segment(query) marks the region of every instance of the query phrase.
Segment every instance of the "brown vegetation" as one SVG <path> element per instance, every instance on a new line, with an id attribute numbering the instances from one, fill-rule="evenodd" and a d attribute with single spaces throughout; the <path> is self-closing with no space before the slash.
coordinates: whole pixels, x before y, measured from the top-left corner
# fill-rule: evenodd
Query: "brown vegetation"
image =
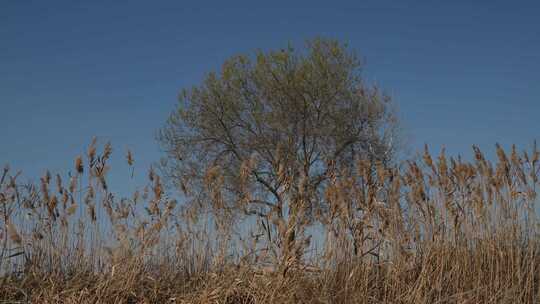
<path id="1" fill-rule="evenodd" d="M 260 217 L 237 216 L 230 213 L 229 208 L 243 202 L 221 195 L 223 179 L 219 165 L 207 171 L 205 181 L 207 205 L 178 203 L 169 197 L 158 174 L 151 169 L 148 174 L 148 184 L 128 198 L 117 198 L 107 184 L 108 161 L 113 148 L 107 144 L 100 155 L 94 140 L 84 157 L 77 157 L 72 175 L 66 178 L 46 172 L 38 185 L 20 183 L 18 176 L 7 167 L 0 173 L 0 265 L 1 269 L 0 298 L 15 303 L 389 303 L 538 303 L 540 299 L 540 248 L 538 219 L 536 208 L 540 152 L 534 148 L 531 152 L 506 151 L 497 146 L 497 161 L 492 163 L 476 147 L 473 161 L 447 157 L 443 152 L 435 160 L 426 149 L 422 159 L 389 166 L 367 160 L 357 160 L 352 168 L 329 171 L 330 178 L 318 209 L 303 203 L 310 193 L 296 191 L 286 216 L 279 217 L 270 212 Z M 303 178 L 282 172 L 280 178 L 290 187 L 302 188 Z M 126 160 L 133 166 L 133 156 L 130 151 Z M 240 167 L 248 171 L 251 164 L 246 162 Z"/>

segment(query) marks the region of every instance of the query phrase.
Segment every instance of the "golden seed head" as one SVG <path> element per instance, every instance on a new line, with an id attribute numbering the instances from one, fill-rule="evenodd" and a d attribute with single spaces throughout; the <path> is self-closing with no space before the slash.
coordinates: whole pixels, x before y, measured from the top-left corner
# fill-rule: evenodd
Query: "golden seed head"
<path id="1" fill-rule="evenodd" d="M 132 153 L 129 149 L 127 152 L 127 153 L 126 157 L 128 165 L 131 166 L 133 165 L 134 161 Z"/>
<path id="2" fill-rule="evenodd" d="M 87 154 L 89 161 L 89 165 L 92 166 L 94 165 L 96 154 L 96 146 L 97 138 L 95 137 L 93 137 L 92 141 L 88 149 Z"/>
<path id="3" fill-rule="evenodd" d="M 82 174 L 84 170 L 82 158 L 81 156 L 78 156 L 75 161 L 75 169 L 77 173 Z"/>
<path id="4" fill-rule="evenodd" d="M 103 160 L 107 160 L 110 156 L 112 153 L 112 146 L 110 142 L 107 142 L 104 147 L 104 150 L 102 158 Z"/>

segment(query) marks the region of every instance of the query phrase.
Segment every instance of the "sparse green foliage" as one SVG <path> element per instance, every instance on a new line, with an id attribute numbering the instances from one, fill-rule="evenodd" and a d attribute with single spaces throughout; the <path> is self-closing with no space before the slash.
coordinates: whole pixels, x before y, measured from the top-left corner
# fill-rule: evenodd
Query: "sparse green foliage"
<path id="1" fill-rule="evenodd" d="M 167 154 L 164 163 L 164 170 L 174 183 L 184 189 L 191 189 L 193 205 L 216 211 L 221 216 L 253 215 L 259 219 L 267 241 L 283 252 L 293 250 L 286 248 L 297 244 L 303 228 L 316 220 L 315 213 L 326 212 L 323 194 L 331 177 L 330 173 L 353 168 L 356 160 L 361 159 L 388 164 L 392 161 L 396 146 L 395 132 L 396 121 L 389 98 L 376 87 L 368 86 L 360 76 L 361 64 L 354 53 L 338 42 L 331 40 L 315 39 L 308 42 L 305 50 L 297 50 L 290 46 L 282 50 L 256 53 L 253 57 L 240 55 L 225 61 L 220 74 L 210 73 L 201 85 L 182 91 L 179 104 L 160 133 L 158 139 Z M 211 189 L 207 187 L 210 177 L 213 181 Z"/>

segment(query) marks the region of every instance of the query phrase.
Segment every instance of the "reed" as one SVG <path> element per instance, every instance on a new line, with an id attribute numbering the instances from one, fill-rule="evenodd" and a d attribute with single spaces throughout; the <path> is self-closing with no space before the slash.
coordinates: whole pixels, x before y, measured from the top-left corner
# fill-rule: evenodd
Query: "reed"
<path id="1" fill-rule="evenodd" d="M 537 195 L 540 153 L 535 145 L 530 151 L 519 152 L 515 146 L 508 151 L 496 145 L 496 161 L 491 161 L 475 146 L 471 162 L 441 153 L 434 157 L 426 147 L 420 158 L 391 166 L 365 160 L 357 160 L 354 170 L 332 167 L 322 196 L 312 193 L 304 177 L 276 169 L 288 204 L 273 209 L 249 196 L 249 173 L 257 161 L 254 157 L 242 165 L 239 182 L 246 191 L 239 201 L 225 195 L 222 172 L 228 168 L 214 167 L 205 173 L 207 194 L 192 193 L 187 180 L 179 184 L 184 194 L 179 194 L 167 187 L 155 169 L 148 170 L 148 181 L 129 197 L 120 198 L 113 194 L 107 181 L 112 146 L 108 143 L 100 149 L 95 138 L 87 150 L 86 159 L 80 156 L 75 159 L 74 173 L 66 177 L 46 171 L 38 185 L 21 183 L 19 174 L 6 166 L 0 176 L 0 299 L 36 303 L 538 303 L 540 299 L 540 248 Z M 129 150 L 125 156 L 133 179 L 135 159 Z M 213 204 L 196 204 L 205 199 Z M 313 205 L 314 197 L 324 197 Z M 240 217 L 233 210 L 244 211 Z"/>

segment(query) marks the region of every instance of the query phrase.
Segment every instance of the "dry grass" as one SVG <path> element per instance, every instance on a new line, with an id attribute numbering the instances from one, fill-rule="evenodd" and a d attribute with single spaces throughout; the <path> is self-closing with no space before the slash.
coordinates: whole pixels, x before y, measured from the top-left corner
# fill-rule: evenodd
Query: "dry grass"
<path id="1" fill-rule="evenodd" d="M 111 193 L 107 183 L 108 161 L 113 148 L 107 143 L 100 155 L 95 140 L 84 157 L 77 157 L 72 175 L 65 178 L 45 173 L 38 185 L 20 184 L 17 176 L 7 166 L 0 174 L 0 298 L 11 303 L 391 303 L 540 303 L 540 245 L 538 219 L 536 208 L 540 153 L 536 149 L 518 154 L 515 148 L 508 152 L 497 146 L 498 161 L 490 163 L 476 147 L 474 160 L 470 162 L 446 157 L 443 153 L 434 159 L 427 150 L 420 161 L 409 161 L 398 167 L 387 168 L 365 161 L 358 161 L 354 173 L 336 169 L 316 207 L 307 203 L 313 201 L 314 194 L 304 189 L 291 200 L 291 211 L 287 217 L 257 217 L 257 209 L 249 208 L 249 202 L 229 202 L 220 192 L 220 168 L 213 168 L 207 175 L 207 183 L 213 208 L 203 210 L 195 205 L 178 204 L 166 194 L 160 176 L 150 169 L 147 184 L 128 198 L 118 198 Z M 283 174 L 285 189 L 302 184 L 302 177 L 297 180 Z M 232 207 L 249 209 L 244 218 L 237 218 L 227 211 Z M 127 160 L 132 167 L 135 157 L 128 151 Z"/>

